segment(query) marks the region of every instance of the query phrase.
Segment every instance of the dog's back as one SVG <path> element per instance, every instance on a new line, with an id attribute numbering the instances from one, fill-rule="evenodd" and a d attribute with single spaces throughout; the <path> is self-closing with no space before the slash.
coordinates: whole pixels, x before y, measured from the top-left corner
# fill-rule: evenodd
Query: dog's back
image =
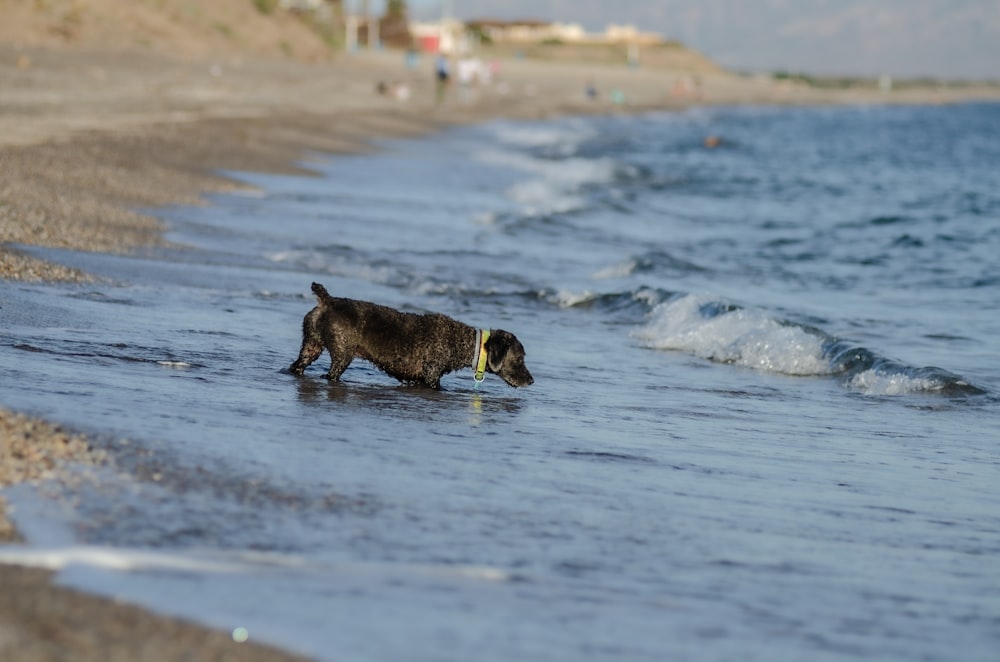
<path id="1" fill-rule="evenodd" d="M 374 336 L 375 340 L 380 337 L 394 345 L 412 348 L 430 341 L 446 342 L 463 340 L 466 335 L 475 334 L 475 329 L 441 313 L 412 313 L 399 311 L 390 307 L 366 301 L 331 296 L 324 286 L 314 282 L 311 289 L 317 298 L 318 317 L 324 317 L 340 332 L 358 331 L 362 336 Z"/>

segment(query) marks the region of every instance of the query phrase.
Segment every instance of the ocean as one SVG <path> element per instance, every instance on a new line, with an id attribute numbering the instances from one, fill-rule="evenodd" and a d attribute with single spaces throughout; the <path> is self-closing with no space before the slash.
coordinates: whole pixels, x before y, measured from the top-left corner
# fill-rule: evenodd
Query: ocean
<path id="1" fill-rule="evenodd" d="M 117 458 L 116 467 L 84 472 L 70 485 L 22 485 L 5 491 L 29 545 L 0 550 L 3 559 L 61 567 L 57 582 L 146 606 L 326 660 L 982 660 L 1000 657 L 1000 104 L 795 108 L 718 107 L 639 115 L 494 122 L 419 139 L 381 142 L 373 154 L 310 158 L 316 176 L 231 173 L 254 190 L 208 197 L 206 206 L 154 209 L 179 247 L 122 256 L 24 248 L 103 277 L 89 285 L 0 283 L 0 403 L 83 430 Z M 286 371 L 298 351 L 313 280 L 335 294 L 408 310 L 443 312 L 476 327 L 507 328 L 523 342 L 535 385 L 513 390 L 492 374 L 477 389 L 470 369 L 447 375 L 440 391 L 400 384 L 358 359 L 334 385 L 325 381 L 326 355 L 299 379 Z"/>

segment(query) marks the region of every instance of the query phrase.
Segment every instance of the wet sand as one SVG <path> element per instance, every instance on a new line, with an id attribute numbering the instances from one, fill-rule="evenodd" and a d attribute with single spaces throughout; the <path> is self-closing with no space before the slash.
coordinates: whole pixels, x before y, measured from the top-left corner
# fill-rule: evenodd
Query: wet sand
<path id="1" fill-rule="evenodd" d="M 244 56 L 178 58 L 152 53 L 114 53 L 0 48 L 0 278 L 10 281 L 87 282 L 95 276 L 27 256 L 16 245 L 36 245 L 91 251 L 128 252 L 165 244 L 162 223 L 139 210 L 173 204 L 203 204 L 201 194 L 244 186 L 219 173 L 228 170 L 308 173 L 308 161 L 312 153 L 348 153 L 372 148 L 372 139 L 424 135 L 454 124 L 499 117 L 538 118 L 566 114 L 625 112 L 711 103 L 835 103 L 936 102 L 998 96 L 996 89 L 912 90 L 887 97 L 875 91 L 829 91 L 715 73 L 634 69 L 516 61 L 502 62 L 499 81 L 488 87 L 449 86 L 444 104 L 436 104 L 429 59 L 409 69 L 400 53 L 359 54 L 314 64 Z M 230 635 L 52 585 L 48 571 L 0 565 L 0 658 L 25 660 L 206 659 L 296 659 L 266 648 L 234 643 Z M 80 437 L 41 420 L 0 408 L 0 486 L 53 477 L 64 463 L 104 464 L 115 460 Z M 405 84 L 410 96 L 405 101 L 375 92 L 378 81 Z M 0 541 L 18 540 L 0 499 Z M 58 403 L 40 404 L 34 415 L 58 419 Z M 594 80 L 600 93 L 595 101 L 583 95 L 587 80 Z"/>

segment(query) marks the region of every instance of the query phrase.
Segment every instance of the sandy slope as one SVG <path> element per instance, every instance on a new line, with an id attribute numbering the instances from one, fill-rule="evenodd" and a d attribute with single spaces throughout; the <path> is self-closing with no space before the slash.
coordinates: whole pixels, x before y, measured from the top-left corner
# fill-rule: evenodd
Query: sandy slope
<path id="1" fill-rule="evenodd" d="M 257 10 L 252 0 L 213 0 L 209 2 L 192 2 L 188 0 L 0 0 L 0 42 L 20 49 L 42 47 L 55 50 L 72 51 L 100 49 L 109 52 L 155 52 L 186 57 L 198 57 L 255 54 L 269 56 L 291 56 L 305 61 L 328 59 L 331 51 L 319 34 L 293 15 L 282 11 L 265 14 Z"/>

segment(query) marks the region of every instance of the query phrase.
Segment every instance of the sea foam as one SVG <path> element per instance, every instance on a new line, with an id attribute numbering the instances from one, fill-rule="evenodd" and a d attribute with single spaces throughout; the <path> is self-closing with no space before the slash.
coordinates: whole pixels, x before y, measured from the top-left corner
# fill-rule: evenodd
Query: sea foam
<path id="1" fill-rule="evenodd" d="M 702 295 L 688 294 L 658 305 L 654 309 L 647 324 L 632 333 L 649 348 L 684 351 L 710 360 L 744 366 L 765 371 L 793 375 L 823 375 L 832 373 L 830 362 L 823 355 L 823 338 L 808 332 L 802 327 L 783 323 L 760 310 L 737 308 L 720 310 L 717 299 Z"/>

